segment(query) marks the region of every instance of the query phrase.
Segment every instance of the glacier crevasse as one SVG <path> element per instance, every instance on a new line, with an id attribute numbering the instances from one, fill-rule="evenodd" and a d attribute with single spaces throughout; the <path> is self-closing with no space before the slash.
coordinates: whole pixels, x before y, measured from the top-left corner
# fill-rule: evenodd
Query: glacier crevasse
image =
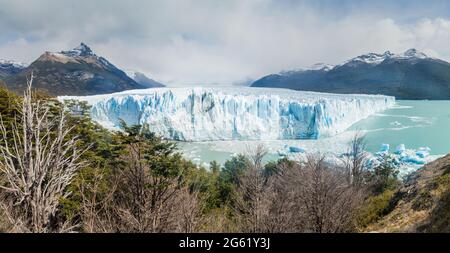
<path id="1" fill-rule="evenodd" d="M 395 97 L 376 95 L 344 95 L 297 91 L 284 89 L 229 87 L 217 88 L 195 87 L 193 88 L 160 88 L 128 91 L 106 95 L 74 97 L 58 97 L 60 101 L 73 99 L 87 102 L 91 107 L 91 117 L 103 126 L 109 129 L 117 129 L 121 118 L 129 125 L 148 125 L 153 132 L 167 139 L 183 141 L 242 140 L 310 139 L 331 136 L 344 131 L 353 124 L 373 114 L 395 105 Z"/>

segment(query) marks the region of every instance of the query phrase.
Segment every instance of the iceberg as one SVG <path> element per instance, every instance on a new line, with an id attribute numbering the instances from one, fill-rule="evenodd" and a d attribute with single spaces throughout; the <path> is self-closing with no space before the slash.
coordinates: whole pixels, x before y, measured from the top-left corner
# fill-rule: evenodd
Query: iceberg
<path id="1" fill-rule="evenodd" d="M 429 156 L 430 156 L 431 148 L 427 147 L 421 147 L 417 150 L 416 155 L 421 158 L 425 158 Z"/>
<path id="2" fill-rule="evenodd" d="M 441 155 L 431 155 L 431 149 L 428 147 L 421 147 L 417 149 L 407 149 L 405 144 L 400 144 L 393 153 L 390 153 L 389 150 L 382 152 L 378 152 L 374 154 L 369 154 L 369 158 L 367 162 L 367 167 L 372 169 L 381 164 L 386 158 L 390 159 L 392 163 L 391 165 L 398 169 L 399 169 L 399 178 L 404 178 L 412 172 L 419 170 L 424 165 L 433 161 L 443 156 Z M 383 144 L 382 147 L 383 147 L 388 144 Z"/>
<path id="3" fill-rule="evenodd" d="M 291 146 L 293 147 L 289 147 L 289 151 L 292 153 L 304 153 L 307 151 L 304 149 L 299 147 Z"/>
<path id="4" fill-rule="evenodd" d="M 388 144 L 382 144 L 379 152 L 389 152 L 390 148 L 390 145 Z"/>
<path id="5" fill-rule="evenodd" d="M 395 154 L 401 154 L 405 152 L 406 151 L 406 147 L 405 144 L 401 144 L 398 146 L 397 147 L 395 151 Z"/>
<path id="6" fill-rule="evenodd" d="M 430 155 L 428 151 L 427 151 L 420 150 L 416 152 L 416 155 L 421 158 L 423 159 L 424 158 L 428 157 Z"/>
<path id="7" fill-rule="evenodd" d="M 403 158 L 402 157 L 402 161 L 406 163 L 416 164 L 418 165 L 422 165 L 426 164 L 426 161 L 420 158 L 413 156 L 407 156 Z"/>
<path id="8" fill-rule="evenodd" d="M 314 139 L 331 136 L 341 133 L 357 122 L 371 115 L 389 108 L 395 104 L 395 97 L 376 95 L 345 95 L 297 91 L 286 89 L 276 89 L 241 87 L 224 87 L 218 88 L 198 87 L 188 88 L 157 88 L 141 90 L 134 90 L 111 94 L 103 95 L 71 97 L 70 96 L 58 97 L 59 101 L 70 100 L 86 101 L 91 107 L 91 115 L 92 119 L 108 129 L 119 129 L 121 119 L 129 125 L 148 125 L 151 131 L 167 139 L 181 141 L 247 140 L 275 140 Z"/>

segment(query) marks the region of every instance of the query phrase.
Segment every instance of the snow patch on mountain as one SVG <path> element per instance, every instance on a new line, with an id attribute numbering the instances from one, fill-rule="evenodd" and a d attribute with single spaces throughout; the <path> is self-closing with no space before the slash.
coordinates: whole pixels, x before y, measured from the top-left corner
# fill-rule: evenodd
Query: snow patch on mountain
<path id="1" fill-rule="evenodd" d="M 302 68 L 294 69 L 286 71 L 282 71 L 278 74 L 281 75 L 288 76 L 299 72 L 314 71 L 323 71 L 327 72 L 335 68 L 336 66 L 334 65 L 322 63 L 318 63 L 306 68 Z"/>
<path id="2" fill-rule="evenodd" d="M 125 70 L 126 75 L 132 79 L 139 84 L 147 88 L 166 87 L 163 84 L 148 77 L 144 74 L 140 72 L 131 70 Z"/>
<path id="3" fill-rule="evenodd" d="M 319 70 L 328 71 L 332 70 L 335 66 L 333 65 L 322 63 L 319 63 L 315 64 L 305 70 Z"/>
<path id="4" fill-rule="evenodd" d="M 136 77 L 138 72 L 131 70 L 124 70 L 124 71 L 127 75 L 129 77 L 134 80 Z"/>
<path id="5" fill-rule="evenodd" d="M 386 60 L 394 59 L 395 60 L 405 60 L 424 59 L 429 58 L 425 53 L 421 52 L 416 49 L 411 49 L 399 54 L 394 54 L 389 51 L 386 52 L 382 54 L 371 53 L 363 55 L 357 57 L 347 61 L 340 65 L 340 66 L 345 65 L 351 65 L 360 63 L 364 63 L 372 65 L 376 65 L 380 64 Z"/>
<path id="6" fill-rule="evenodd" d="M 47 52 L 40 57 L 37 61 L 49 61 L 63 63 L 63 64 L 70 63 L 85 63 L 97 65 L 98 67 L 114 71 L 119 70 L 114 65 L 104 58 L 95 54 L 90 47 L 83 43 L 71 50 L 58 52 Z"/>
<path id="7" fill-rule="evenodd" d="M 397 57 L 410 58 L 415 58 L 422 59 L 429 58 L 426 54 L 415 49 L 410 49 L 408 50 L 402 54 L 401 55 L 397 55 Z"/>
<path id="8" fill-rule="evenodd" d="M 89 56 L 95 56 L 94 52 L 92 51 L 90 47 L 83 43 L 82 42 L 79 46 L 71 50 L 67 51 L 63 51 L 60 53 L 70 57 Z"/>
<path id="9" fill-rule="evenodd" d="M 388 59 L 394 56 L 395 55 L 388 51 L 383 54 L 370 53 L 365 55 L 362 55 L 347 61 L 342 64 L 342 65 L 346 65 L 354 63 L 364 63 L 374 65 L 380 64 L 381 63 L 387 59 Z"/>
<path id="10" fill-rule="evenodd" d="M 375 66 L 387 60 L 406 60 L 423 59 L 430 58 L 425 53 L 421 52 L 416 49 L 411 49 L 399 54 L 395 54 L 388 51 L 382 54 L 370 53 L 353 58 L 342 63 L 337 65 L 333 65 L 324 63 L 318 63 L 306 68 L 301 68 L 284 71 L 279 72 L 279 75 L 286 76 L 297 73 L 301 72 L 310 71 L 323 71 L 327 72 L 332 70 L 337 67 L 346 66 L 358 66 L 361 64 L 367 64 Z"/>
<path id="11" fill-rule="evenodd" d="M 0 59 L 0 68 L 10 68 L 23 69 L 29 66 L 28 65 L 28 64 L 11 60 L 8 60 Z"/>
<path id="12" fill-rule="evenodd" d="M 91 117 L 105 127 L 111 129 L 118 129 L 121 119 L 130 125 L 148 125 L 153 132 L 167 139 L 186 141 L 245 140 L 315 139 L 321 137 L 332 136 L 344 131 L 353 124 L 373 114 L 389 108 L 395 104 L 395 97 L 375 95 L 343 95 L 309 92 L 303 92 L 284 89 L 243 88 L 229 87 L 217 88 L 195 87 L 193 88 L 162 88 L 128 91 L 106 95 L 75 97 L 58 97 L 60 101 L 71 99 L 85 101 L 92 106 Z"/>

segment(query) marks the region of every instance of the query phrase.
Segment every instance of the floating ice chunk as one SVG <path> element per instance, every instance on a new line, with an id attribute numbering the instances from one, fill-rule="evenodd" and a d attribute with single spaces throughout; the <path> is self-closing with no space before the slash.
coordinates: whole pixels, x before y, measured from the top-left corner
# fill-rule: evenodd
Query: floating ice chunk
<path id="1" fill-rule="evenodd" d="M 287 154 L 286 150 L 278 150 L 277 152 L 279 156 L 284 157 L 288 156 L 288 152 Z"/>
<path id="2" fill-rule="evenodd" d="M 289 151 L 292 153 L 305 153 L 306 151 L 305 149 L 298 147 L 291 146 L 293 147 L 289 147 Z"/>
<path id="3" fill-rule="evenodd" d="M 406 157 L 402 158 L 402 161 L 406 163 L 410 163 L 415 164 L 422 165 L 426 163 L 426 161 L 416 156 L 404 156 Z"/>
<path id="4" fill-rule="evenodd" d="M 416 155 L 420 157 L 421 158 L 425 158 L 429 156 L 430 156 L 431 148 L 427 147 L 420 147 L 416 153 Z"/>
<path id="5" fill-rule="evenodd" d="M 407 149 L 403 143 L 396 148 L 394 153 L 389 153 L 387 144 L 383 144 L 380 149 L 380 151 L 373 154 L 369 154 L 367 158 L 366 165 L 367 168 L 371 169 L 375 168 L 383 163 L 388 162 L 390 165 L 399 170 L 399 178 L 403 178 L 408 175 L 412 172 L 416 171 L 423 167 L 423 165 L 433 161 L 442 156 L 431 155 L 431 149 L 428 147 L 423 147 L 416 149 Z"/>
<path id="6" fill-rule="evenodd" d="M 421 147 L 417 150 L 422 151 L 431 152 L 431 148 L 427 147 Z"/>
<path id="7" fill-rule="evenodd" d="M 406 147 L 405 144 L 401 144 L 396 148 L 395 153 L 396 154 L 401 154 L 406 151 Z"/>
<path id="8" fill-rule="evenodd" d="M 389 152 L 390 148 L 390 145 L 388 144 L 382 144 L 380 149 L 379 152 Z"/>
<path id="9" fill-rule="evenodd" d="M 397 121 L 396 121 L 389 123 L 394 126 L 398 126 L 396 127 L 401 126 L 403 125 L 399 122 Z"/>
<path id="10" fill-rule="evenodd" d="M 428 151 L 420 150 L 416 152 L 416 155 L 421 158 L 425 158 L 429 156 L 430 154 Z"/>

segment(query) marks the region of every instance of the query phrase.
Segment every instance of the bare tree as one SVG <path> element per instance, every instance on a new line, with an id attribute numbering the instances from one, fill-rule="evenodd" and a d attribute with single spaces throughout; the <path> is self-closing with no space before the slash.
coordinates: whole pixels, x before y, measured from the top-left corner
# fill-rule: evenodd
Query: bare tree
<path id="1" fill-rule="evenodd" d="M 270 191 L 266 185 L 262 171 L 256 170 L 253 166 L 248 168 L 240 178 L 239 186 L 235 195 L 237 199 L 236 204 L 237 214 L 240 215 L 242 228 L 252 233 L 265 231 L 263 221 L 268 214 L 268 200 L 265 193 Z"/>
<path id="2" fill-rule="evenodd" d="M 111 207 L 113 202 L 113 197 L 117 187 L 117 183 L 110 181 L 114 179 L 107 178 L 107 172 L 103 169 L 98 168 L 93 171 L 88 180 L 81 172 L 80 174 L 80 179 L 76 185 L 79 190 L 81 201 L 80 205 L 81 227 L 83 232 L 92 233 L 105 233 L 114 231 L 113 218 Z"/>
<path id="3" fill-rule="evenodd" d="M 308 232 L 327 233 L 344 232 L 348 231 L 353 220 L 353 213 L 360 204 L 362 200 L 359 190 L 347 184 L 346 177 L 346 173 L 337 168 L 330 167 L 324 162 L 324 157 L 316 156 L 309 156 L 305 165 L 299 166 L 287 175 L 291 180 L 291 187 L 295 188 L 295 200 L 297 213 L 296 215 L 298 223 L 296 224 L 298 232 Z"/>
<path id="4" fill-rule="evenodd" d="M 363 200 L 361 192 L 358 188 L 348 184 L 346 171 L 339 167 L 326 164 L 324 156 L 314 155 L 308 156 L 306 162 L 301 164 L 293 162 L 277 164 L 276 174 L 264 175 L 261 167 L 255 166 L 263 153 L 261 148 L 257 148 L 253 153 L 254 157 L 248 157 L 252 162 L 240 180 L 240 184 L 237 190 L 236 212 L 238 216 L 242 231 L 249 232 L 313 232 L 322 233 L 351 231 L 355 212 Z"/>
<path id="5" fill-rule="evenodd" d="M 145 160 L 141 143 L 133 143 L 129 144 L 127 156 L 122 158 L 126 161 L 126 167 L 118 176 L 122 179 L 117 180 L 118 184 L 112 209 L 115 213 L 115 230 L 121 232 L 155 233 L 168 232 L 194 232 L 199 230 L 202 208 L 198 194 L 190 191 L 182 184 L 180 176 L 173 177 L 160 175 L 153 172 L 151 167 Z"/>
<path id="6" fill-rule="evenodd" d="M 254 149 L 250 149 L 247 153 L 250 163 L 244 173 L 240 178 L 236 194 L 237 198 L 235 210 L 239 218 L 240 229 L 246 232 L 261 233 L 287 232 L 292 231 L 291 220 L 293 211 L 292 190 L 288 189 L 285 176 L 282 173 L 285 169 L 282 163 L 277 169 L 277 173 L 272 174 L 264 173 L 263 159 L 267 153 L 265 146 L 259 145 Z"/>
<path id="7" fill-rule="evenodd" d="M 286 171 L 291 169 L 290 165 L 286 164 L 279 164 L 277 167 L 277 173 L 268 176 L 270 177 L 266 179 L 266 185 L 263 197 L 264 199 L 263 204 L 263 208 L 268 210 L 264 214 L 262 221 L 263 232 L 274 233 L 278 233 L 295 232 L 295 226 L 293 226 L 297 211 L 294 200 L 295 194 L 294 190 L 289 183 L 290 178 L 287 177 Z"/>
<path id="8" fill-rule="evenodd" d="M 268 152 L 265 146 L 261 144 L 259 144 L 254 148 L 249 148 L 248 147 L 246 156 L 250 159 L 251 163 L 252 163 L 251 166 L 252 167 L 257 170 L 261 170 L 265 167 L 263 165 L 263 161 L 264 157 L 268 154 Z"/>
<path id="9" fill-rule="evenodd" d="M 177 206 L 176 211 L 170 218 L 169 222 L 173 222 L 176 226 L 174 232 L 189 233 L 193 233 L 198 232 L 202 230 L 202 226 L 206 223 L 206 218 L 203 213 L 204 210 L 202 202 L 206 200 L 197 192 L 191 192 L 187 187 L 183 187 L 176 196 L 173 200 L 173 205 Z"/>
<path id="10" fill-rule="evenodd" d="M 204 223 L 200 232 L 219 233 L 236 233 L 243 232 L 241 224 L 237 220 L 237 216 L 230 216 L 233 210 L 229 206 L 224 206 L 224 207 L 216 209 L 211 210 L 203 216 Z"/>
<path id="11" fill-rule="evenodd" d="M 349 184 L 357 187 L 361 187 L 363 183 L 363 174 L 365 169 L 365 165 L 367 161 L 366 146 L 365 136 L 361 132 L 357 132 L 353 137 L 349 144 L 349 147 L 347 153 L 343 159 L 344 165 L 347 172 L 347 179 Z"/>
<path id="12" fill-rule="evenodd" d="M 267 214 L 268 208 L 264 194 L 268 190 L 266 186 L 263 172 L 262 161 L 267 152 L 262 145 L 258 145 L 255 149 L 248 148 L 247 152 L 247 156 L 250 162 L 248 163 L 244 172 L 239 179 L 239 186 L 236 190 L 236 212 L 239 216 L 241 220 L 241 225 L 243 229 L 248 230 L 247 232 L 260 232 L 264 229 L 262 223 L 264 218 Z"/>
<path id="13" fill-rule="evenodd" d="M 0 129 L 4 139 L 0 147 L 0 171 L 6 182 L 1 188 L 2 192 L 1 206 L 8 219 L 14 226 L 13 231 L 18 232 L 52 232 L 56 229 L 63 231 L 68 226 L 59 226 L 55 228 L 55 224 L 52 224 L 52 220 L 58 210 L 59 200 L 69 196 L 70 192 L 66 189 L 79 169 L 85 165 L 79 159 L 83 152 L 76 148 L 77 138 L 69 138 L 72 128 L 66 126 L 65 112 L 61 110 L 59 115 L 50 117 L 49 113 L 50 107 L 41 101 L 33 101 L 32 90 L 33 74 L 27 87 L 20 110 L 21 118 L 12 123 L 12 140 L 8 140 L 6 127 L 1 120 Z"/>

